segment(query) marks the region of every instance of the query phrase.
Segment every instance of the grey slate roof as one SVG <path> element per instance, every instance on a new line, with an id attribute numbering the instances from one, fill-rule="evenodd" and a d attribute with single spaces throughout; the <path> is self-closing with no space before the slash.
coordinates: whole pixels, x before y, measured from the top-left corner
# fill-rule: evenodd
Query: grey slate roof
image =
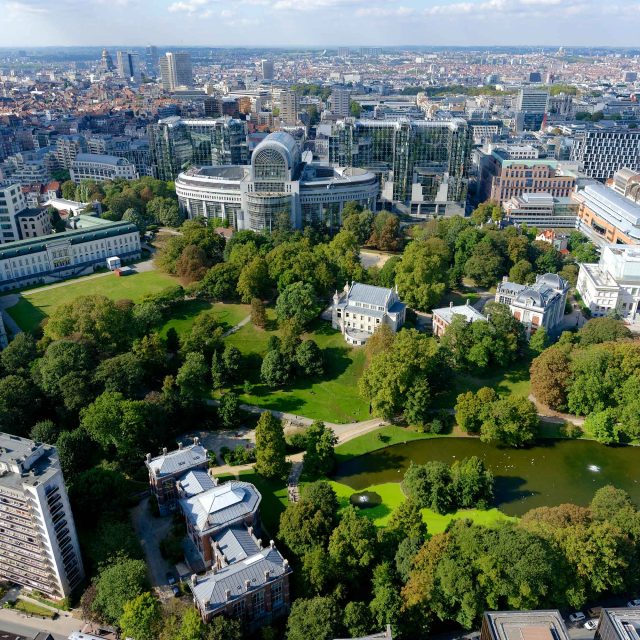
<path id="1" fill-rule="evenodd" d="M 111 165 L 116 166 L 127 164 L 130 164 L 126 159 L 111 155 L 101 154 L 81 153 L 76 155 L 75 162 L 91 162 Z"/>
<path id="2" fill-rule="evenodd" d="M 210 572 L 203 576 L 198 578 L 197 583 L 190 585 L 195 599 L 206 609 L 213 610 L 223 607 L 227 604 L 226 591 L 230 591 L 231 600 L 246 593 L 245 580 L 250 582 L 249 592 L 291 571 L 288 565 L 284 566 L 284 559 L 277 549 L 271 547 L 267 547 L 241 561 L 217 571 L 216 573 Z M 269 579 L 265 575 L 265 571 L 269 571 Z"/>
<path id="3" fill-rule="evenodd" d="M 354 302 L 355 301 L 373 305 L 386 307 L 387 301 L 392 291 L 391 289 L 365 284 L 358 283 L 354 283 L 351 288 L 349 295 L 349 301 Z"/>
<path id="4" fill-rule="evenodd" d="M 485 316 L 470 305 L 466 304 L 464 305 L 452 306 L 435 309 L 433 311 L 433 315 L 437 315 L 443 319 L 448 324 L 452 322 L 454 315 L 462 315 L 468 322 L 472 322 L 480 320 L 486 320 Z"/>
<path id="5" fill-rule="evenodd" d="M 261 500 L 261 495 L 252 484 L 240 481 L 229 481 L 190 498 L 180 499 L 180 505 L 185 516 L 201 533 L 212 529 L 217 530 L 234 523 L 246 516 L 257 511 Z"/>
<path id="6" fill-rule="evenodd" d="M 202 465 L 207 459 L 207 454 L 206 450 L 203 446 L 194 444 L 167 453 L 157 457 L 146 463 L 149 468 L 156 477 L 160 477 L 164 475 L 170 475 L 180 471 L 186 472 L 196 466 Z"/>
<path id="7" fill-rule="evenodd" d="M 228 564 L 232 564 L 243 560 L 259 552 L 260 548 L 245 526 L 232 526 L 211 537 L 216 541 L 221 552 L 225 557 Z"/>
<path id="8" fill-rule="evenodd" d="M 191 497 L 215 487 L 215 483 L 206 471 L 201 469 L 196 469 L 189 472 L 178 482 L 182 491 L 187 497 Z"/>

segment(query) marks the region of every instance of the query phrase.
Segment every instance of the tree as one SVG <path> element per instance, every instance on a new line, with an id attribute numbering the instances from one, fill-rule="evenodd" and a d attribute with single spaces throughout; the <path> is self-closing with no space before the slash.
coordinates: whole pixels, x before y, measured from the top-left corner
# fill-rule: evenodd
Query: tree
<path id="1" fill-rule="evenodd" d="M 189 332 L 183 337 L 181 351 L 187 354 L 192 352 L 201 354 L 207 359 L 211 358 L 215 350 L 220 348 L 224 331 L 218 322 L 215 315 L 211 313 L 203 313 L 197 316 Z"/>
<path id="2" fill-rule="evenodd" d="M 513 282 L 521 284 L 529 284 L 535 280 L 535 275 L 531 264 L 527 259 L 522 259 L 515 263 L 511 268 L 509 272 L 509 279 Z"/>
<path id="3" fill-rule="evenodd" d="M 318 313 L 318 307 L 316 302 L 315 293 L 311 285 L 300 282 L 296 282 L 286 287 L 280 294 L 276 302 L 276 313 L 279 321 L 293 320 L 302 327 L 309 323 Z"/>
<path id="4" fill-rule="evenodd" d="M 0 430 L 18 436 L 25 436 L 34 423 L 40 403 L 38 395 L 33 393 L 33 385 L 20 375 L 8 375 L 0 379 Z"/>
<path id="5" fill-rule="evenodd" d="M 143 235 L 146 231 L 148 226 L 152 221 L 145 213 L 137 209 L 133 208 L 128 208 L 124 213 L 121 220 L 131 222 L 136 225 L 140 234 Z"/>
<path id="6" fill-rule="evenodd" d="M 492 474 L 486 467 L 483 460 L 474 455 L 460 461 L 456 460 L 451 466 L 450 472 L 451 476 L 452 491 L 457 508 L 486 508 L 493 496 L 493 487 L 494 479 Z"/>
<path id="7" fill-rule="evenodd" d="M 595 440 L 603 444 L 615 444 L 620 442 L 621 432 L 621 428 L 619 424 L 616 410 L 609 408 L 601 411 L 588 414 L 584 422 L 584 430 L 593 436 Z"/>
<path id="8" fill-rule="evenodd" d="M 260 328 L 264 328 L 266 325 L 266 312 L 264 304 L 259 298 L 253 298 L 251 301 L 251 323 Z"/>
<path id="9" fill-rule="evenodd" d="M 487 416 L 488 411 L 493 402 L 497 401 L 497 395 L 494 390 L 488 387 L 484 387 L 479 390 L 475 394 L 471 391 L 458 395 L 455 411 L 456 422 L 461 428 L 469 433 L 479 433 L 482 425 Z"/>
<path id="10" fill-rule="evenodd" d="M 202 280 L 211 266 L 211 262 L 207 256 L 205 251 L 202 247 L 195 245 L 187 245 L 182 251 L 175 264 L 175 274 L 186 284 Z"/>
<path id="11" fill-rule="evenodd" d="M 408 498 L 399 504 L 392 513 L 387 526 L 387 531 L 396 533 L 399 539 L 404 539 L 408 538 L 421 540 L 425 540 L 427 536 L 427 527 L 423 520 L 418 501 L 412 498 Z"/>
<path id="12" fill-rule="evenodd" d="M 226 392 L 228 393 L 223 394 L 220 400 L 218 408 L 218 414 L 223 426 L 228 429 L 233 428 L 239 422 L 239 412 L 240 404 L 239 397 L 231 391 Z"/>
<path id="13" fill-rule="evenodd" d="M 389 562 L 384 562 L 374 567 L 372 584 L 373 590 L 373 598 L 370 604 L 370 609 L 374 620 L 378 628 L 383 628 L 390 623 L 394 628 L 400 620 L 402 607 L 403 602 L 396 584 L 393 568 Z"/>
<path id="14" fill-rule="evenodd" d="M 172 198 L 160 197 L 154 197 L 146 204 L 146 213 L 150 216 L 157 222 L 162 225 L 170 227 L 179 227 L 183 221 L 183 216 L 176 201 Z"/>
<path id="15" fill-rule="evenodd" d="M 225 301 L 237 299 L 237 286 L 240 273 L 240 268 L 235 265 L 227 263 L 219 263 L 208 269 L 204 276 L 199 283 L 199 290 L 206 296 L 214 300 L 220 300 Z"/>
<path id="16" fill-rule="evenodd" d="M 489 200 L 480 204 L 471 214 L 471 218 L 474 223 L 478 225 L 484 224 L 491 220 L 496 222 L 501 220 L 503 216 L 502 210 L 500 204 L 497 202 Z"/>
<path id="17" fill-rule="evenodd" d="M 597 490 L 594 495 L 589 506 L 594 519 L 602 521 L 613 520 L 617 514 L 624 510 L 631 508 L 635 510 L 635 507 L 628 493 L 623 490 L 610 485 L 605 486 Z"/>
<path id="18" fill-rule="evenodd" d="M 35 338 L 29 333 L 23 332 L 15 336 L 4 350 L 0 351 L 0 365 L 6 374 L 19 374 L 28 371 L 37 354 Z"/>
<path id="19" fill-rule="evenodd" d="M 402 244 L 400 222 L 398 216 L 388 211 L 382 211 L 377 214 L 373 220 L 371 235 L 367 243 L 372 246 L 384 251 L 397 251 L 401 249 Z"/>
<path id="20" fill-rule="evenodd" d="M 311 377 L 323 375 L 323 357 L 322 352 L 314 340 L 309 339 L 301 342 L 296 349 L 295 354 L 295 361 L 298 366 L 304 375 Z"/>
<path id="21" fill-rule="evenodd" d="M 449 512 L 455 508 L 455 502 L 452 490 L 450 469 L 445 463 L 438 461 L 432 461 L 422 465 L 411 463 L 404 476 L 402 487 L 407 496 L 414 501 L 421 508 L 429 508 L 441 514 Z"/>
<path id="22" fill-rule="evenodd" d="M 268 411 L 264 411 L 260 416 L 255 430 L 256 446 L 256 460 L 255 469 L 257 473 L 269 479 L 284 479 L 288 475 L 289 465 L 286 460 L 286 445 L 282 423 Z"/>
<path id="23" fill-rule="evenodd" d="M 479 286 L 487 288 L 494 286 L 504 270 L 503 257 L 494 253 L 485 253 L 484 248 L 480 243 L 474 250 L 473 255 L 466 261 L 464 269 L 464 275 L 472 280 Z"/>
<path id="24" fill-rule="evenodd" d="M 271 387 L 276 387 L 284 385 L 289 379 L 290 372 L 289 367 L 284 358 L 282 353 L 277 349 L 273 349 L 267 352 L 263 359 L 260 373 L 262 382 Z"/>
<path id="25" fill-rule="evenodd" d="M 264 258 L 260 257 L 256 257 L 243 267 L 240 273 L 237 286 L 237 291 L 243 302 L 248 303 L 254 298 L 263 298 L 267 293 L 270 286 L 269 276 L 267 264 Z"/>
<path id="26" fill-rule="evenodd" d="M 109 624 L 116 624 L 124 614 L 124 604 L 143 594 L 148 588 L 146 565 L 144 561 L 120 557 L 102 567 L 95 581 L 96 593 L 93 603 L 93 609 L 100 619 Z"/>
<path id="27" fill-rule="evenodd" d="M 408 391 L 404 407 L 404 417 L 408 424 L 424 427 L 429 421 L 432 416 L 430 412 L 431 400 L 431 392 L 429 382 L 425 376 L 416 378 Z"/>
<path id="28" fill-rule="evenodd" d="M 418 538 L 407 538 L 402 539 L 399 544 L 394 559 L 396 570 L 402 581 L 406 583 L 410 576 L 413 568 L 414 560 L 425 540 Z"/>
<path id="29" fill-rule="evenodd" d="M 590 319 L 578 332 L 578 338 L 581 346 L 587 346 L 600 343 L 618 341 L 630 339 L 632 335 L 630 331 L 621 320 L 607 317 Z"/>
<path id="30" fill-rule="evenodd" d="M 176 382 L 179 388 L 181 401 L 187 406 L 192 405 L 198 401 L 203 397 L 206 391 L 208 369 L 204 355 L 199 352 L 190 352 L 186 354 L 184 362 L 177 372 L 176 378 Z"/>
<path id="31" fill-rule="evenodd" d="M 287 622 L 287 640 L 308 640 L 312 638 L 316 640 L 332 640 L 337 634 L 340 623 L 340 610 L 334 598 L 318 596 L 310 599 L 298 599 L 294 601 Z"/>
<path id="32" fill-rule="evenodd" d="M 325 481 L 319 481 L 304 486 L 298 503 L 290 503 L 280 517 L 279 536 L 296 555 L 303 556 L 310 550 L 318 545 L 324 547 L 328 542 L 329 538 L 337 523 L 338 500 L 335 492 L 329 483 Z"/>
<path id="33" fill-rule="evenodd" d="M 49 444 L 54 444 L 56 441 L 60 432 L 60 428 L 51 420 L 43 420 L 35 424 L 30 431 L 29 436 L 32 440 Z"/>
<path id="34" fill-rule="evenodd" d="M 160 326 L 163 318 L 162 309 L 158 303 L 151 301 L 146 301 L 135 305 L 132 311 L 133 319 L 135 323 L 138 335 L 144 336 L 152 331 L 156 327 Z"/>
<path id="35" fill-rule="evenodd" d="M 119 620 L 119 625 L 122 636 L 132 638 L 132 640 L 156 640 L 162 623 L 161 612 L 159 603 L 156 597 L 150 592 L 146 592 L 123 604 L 123 613 Z"/>
<path id="36" fill-rule="evenodd" d="M 550 340 L 546 330 L 544 327 L 539 327 L 533 334 L 529 342 L 529 346 L 532 352 L 540 354 L 550 345 Z"/>
<path id="37" fill-rule="evenodd" d="M 240 620 L 224 617 L 226 616 L 216 616 L 206 625 L 205 630 L 204 640 L 242 640 L 244 636 L 242 629 L 242 624 Z M 198 612 L 195 608 L 190 610 L 198 616 Z M 182 636 L 177 640 L 183 640 Z"/>
<path id="38" fill-rule="evenodd" d="M 61 184 L 61 189 L 62 193 L 62 197 L 67 200 L 75 200 L 76 189 L 76 185 L 72 180 L 67 180 Z"/>
<path id="39" fill-rule="evenodd" d="M 58 437 L 55 443 L 62 471 L 66 478 L 71 478 L 75 477 L 77 473 L 85 470 L 91 467 L 95 460 L 98 447 L 90 438 L 87 432 L 81 427 L 70 431 L 63 431 Z"/>
<path id="40" fill-rule="evenodd" d="M 401 257 L 397 256 L 393 256 L 386 261 L 378 273 L 378 284 L 384 287 L 391 288 L 395 286 L 396 278 L 396 272 L 398 264 L 401 262 Z"/>
<path id="41" fill-rule="evenodd" d="M 496 442 L 515 447 L 526 445 L 535 439 L 539 422 L 535 405 L 526 398 L 508 396 L 495 401 L 481 427 L 480 435 L 482 442 Z"/>
<path id="42" fill-rule="evenodd" d="M 369 634 L 373 626 L 371 619 L 371 613 L 368 606 L 365 602 L 355 601 L 348 601 L 344 609 L 343 624 L 351 637 L 362 637 Z"/>
<path id="43" fill-rule="evenodd" d="M 102 361 L 96 369 L 94 377 L 95 381 L 106 391 L 119 392 L 127 396 L 133 396 L 143 383 L 145 372 L 141 363 L 134 353 L 128 352 Z"/>
<path id="44" fill-rule="evenodd" d="M 569 352 L 566 345 L 557 345 L 545 350 L 533 360 L 530 370 L 532 392 L 538 401 L 554 409 L 561 411 L 567 409 L 567 397 L 571 372 L 570 365 Z"/>
<path id="45" fill-rule="evenodd" d="M 331 429 L 326 427 L 324 422 L 316 421 L 306 429 L 305 436 L 307 445 L 303 460 L 305 473 L 311 477 L 319 477 L 329 475 L 333 469 L 335 462 L 334 448 L 337 443 L 337 438 Z"/>
<path id="46" fill-rule="evenodd" d="M 233 345 L 227 344 L 222 354 L 222 363 L 227 376 L 230 381 L 234 381 L 238 379 L 238 374 L 239 374 L 242 361 L 242 356 L 240 350 Z"/>

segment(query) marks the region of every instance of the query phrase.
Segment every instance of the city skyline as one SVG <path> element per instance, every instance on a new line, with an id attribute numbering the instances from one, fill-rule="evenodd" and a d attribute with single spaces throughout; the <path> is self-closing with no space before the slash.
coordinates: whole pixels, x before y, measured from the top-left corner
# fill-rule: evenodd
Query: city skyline
<path id="1" fill-rule="evenodd" d="M 154 42 L 171 42 L 177 46 L 338 46 L 342 45 L 385 46 L 463 45 L 600 46 L 637 46 L 637 33 L 640 26 L 640 4 L 634 0 L 622 0 L 604 5 L 592 0 L 404 0 L 392 6 L 381 0 L 241 0 L 233 5 L 207 0 L 112 0 L 61 0 L 54 8 L 43 0 L 0 0 L 0 28 L 3 32 L 3 46 L 87 46 L 116 41 L 125 46 L 138 46 Z M 100 25 L 100 33 L 96 33 L 95 25 Z"/>

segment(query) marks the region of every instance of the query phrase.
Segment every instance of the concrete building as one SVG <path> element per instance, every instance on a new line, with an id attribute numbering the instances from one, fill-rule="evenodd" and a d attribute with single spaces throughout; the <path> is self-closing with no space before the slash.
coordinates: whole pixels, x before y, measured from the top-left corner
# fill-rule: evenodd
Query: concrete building
<path id="1" fill-rule="evenodd" d="M 572 197 L 555 197 L 548 193 L 524 193 L 519 196 L 514 196 L 502 203 L 506 222 L 517 224 L 525 224 L 529 226 L 544 227 L 571 228 L 576 227 L 579 205 Z"/>
<path id="2" fill-rule="evenodd" d="M 136 180 L 139 176 L 134 165 L 124 158 L 108 155 L 83 153 L 77 155 L 70 168 L 70 179 L 78 185 L 84 178 L 98 182 L 111 181 L 120 178 L 127 180 Z"/>
<path id="3" fill-rule="evenodd" d="M 56 449 L 50 445 L 36 442 L 0 432 L 0 577 L 30 589 L 36 590 L 53 599 L 60 599 L 68 596 L 80 583 L 85 575 L 73 518 Z"/>
<path id="4" fill-rule="evenodd" d="M 27 209 L 17 214 L 17 222 L 21 238 L 24 239 L 50 235 L 53 230 L 51 222 L 51 217 L 47 209 Z"/>
<path id="5" fill-rule="evenodd" d="M 353 282 L 347 283 L 341 293 L 336 292 L 333 297 L 332 314 L 332 327 L 341 331 L 347 343 L 357 346 L 364 345 L 369 337 L 383 324 L 388 325 L 394 333 L 400 330 L 405 321 L 406 313 L 406 305 L 400 301 L 396 290 Z"/>
<path id="6" fill-rule="evenodd" d="M 500 611 L 484 612 L 480 635 L 480 640 L 569 640 L 569 633 L 558 610 L 542 610 L 540 611 Z"/>
<path id="7" fill-rule="evenodd" d="M 159 64 L 162 88 L 166 91 L 172 92 L 179 88 L 191 88 L 193 84 L 193 77 L 191 59 L 191 55 L 186 52 L 168 52 L 159 58 Z"/>
<path id="8" fill-rule="evenodd" d="M 569 286 L 568 282 L 556 274 L 547 273 L 536 277 L 536 282 L 531 285 L 523 285 L 509 281 L 507 276 L 497 286 L 495 301 L 508 306 L 512 315 L 524 325 L 528 339 L 538 328 L 543 327 L 549 335 L 557 335 L 561 329 Z"/>
<path id="9" fill-rule="evenodd" d="M 548 109 L 549 94 L 548 91 L 526 87 L 521 89 L 517 97 L 515 108 L 516 122 L 516 131 L 538 131 L 541 127 Z"/>
<path id="10" fill-rule="evenodd" d="M 119 77 L 131 82 L 139 83 L 141 79 L 140 67 L 139 62 L 139 57 L 137 53 L 122 51 L 117 51 L 116 56 L 116 66 Z"/>
<path id="11" fill-rule="evenodd" d="M 599 263 L 584 263 L 580 265 L 577 284 L 577 290 L 593 316 L 598 317 L 614 311 L 618 313 L 624 320 L 630 323 L 637 323 L 640 319 L 640 246 L 606 245 L 602 249 Z"/>
<path id="12" fill-rule="evenodd" d="M 631 129 L 624 125 L 619 125 L 614 122 L 607 121 L 590 125 L 583 129 L 574 131 L 574 142 L 571 152 L 571 160 L 577 161 L 585 175 L 603 182 L 613 177 L 614 173 L 621 168 L 626 168 L 636 172 L 640 172 L 640 129 Z"/>
<path id="13" fill-rule="evenodd" d="M 175 181 L 177 194 L 181 209 L 190 217 L 220 218 L 228 222 L 235 230 L 250 229 L 257 231 L 272 229 L 278 214 L 288 212 L 292 227 L 299 228 L 308 225 L 319 225 L 330 228 L 340 227 L 342 206 L 349 201 L 356 201 L 368 208 L 374 208 L 378 190 L 378 181 L 374 174 L 361 169 L 347 168 L 336 168 L 303 162 L 299 144 L 289 133 L 281 131 L 269 135 L 253 150 L 250 166 L 202 166 L 180 173 Z"/>
<path id="14" fill-rule="evenodd" d="M 637 203 L 640 204 L 640 172 L 626 168 L 622 168 L 615 172 L 611 186 L 616 192 Z"/>
<path id="15" fill-rule="evenodd" d="M 57 161 L 60 166 L 66 169 L 70 169 L 73 162 L 78 154 L 86 153 L 88 150 L 85 138 L 80 135 L 62 135 L 57 137 L 56 141 L 55 156 Z"/>
<path id="16" fill-rule="evenodd" d="M 481 200 L 492 200 L 502 205 L 506 201 L 514 197 L 521 196 L 526 193 L 545 193 L 557 198 L 570 196 L 576 185 L 577 175 L 564 164 L 554 160 L 541 159 L 531 160 L 511 160 L 501 149 L 497 149 L 488 155 L 483 155 L 480 161 L 480 178 L 479 191 Z"/>
<path id="17" fill-rule="evenodd" d="M 637 640 L 640 635 L 640 610 L 628 607 L 626 608 L 606 608 L 602 609 L 596 630 L 595 636 L 595 640 Z"/>
<path id="18" fill-rule="evenodd" d="M 640 203 L 636 203 L 610 188 L 596 182 L 587 185 L 572 196 L 578 207 L 577 228 L 596 244 L 600 246 L 611 244 L 640 244 Z"/>
<path id="19" fill-rule="evenodd" d="M 272 60 L 262 59 L 261 62 L 261 72 L 263 80 L 268 81 L 272 81 L 274 78 L 274 64 Z"/>
<path id="20" fill-rule="evenodd" d="M 112 222 L 91 216 L 80 215 L 72 221 L 76 228 L 69 231 L 40 238 L 30 238 L 13 242 L 0 248 L 0 292 L 33 284 L 45 284 L 60 281 L 70 277 L 93 272 L 95 267 L 105 265 L 107 256 L 119 255 L 123 261 L 130 261 L 140 257 L 140 235 L 137 227 L 132 222 Z"/>
<path id="21" fill-rule="evenodd" d="M 294 126 L 298 124 L 299 104 L 299 96 L 295 91 L 289 90 L 282 90 L 279 97 L 280 113 L 279 115 L 281 124 L 289 126 Z"/>
<path id="22" fill-rule="evenodd" d="M 348 117 L 351 115 L 350 111 L 351 95 L 352 91 L 350 88 L 338 85 L 332 86 L 332 91 L 329 99 L 332 113 L 337 117 L 342 118 Z"/>
<path id="23" fill-rule="evenodd" d="M 192 445 L 184 446 L 180 444 L 178 449 L 171 452 L 164 448 L 161 455 L 154 458 L 147 454 L 145 464 L 148 470 L 151 490 L 156 498 L 161 515 L 167 515 L 177 507 L 178 491 L 177 484 L 178 480 L 190 472 L 199 470 L 206 472 L 209 466 L 208 452 L 200 443 L 199 439 L 195 438 Z"/>
<path id="24" fill-rule="evenodd" d="M 19 184 L 10 181 L 0 182 L 0 244 L 12 242 L 20 239 L 20 231 L 17 219 L 17 215 L 26 209 L 27 205 L 25 197 Z"/>
<path id="25" fill-rule="evenodd" d="M 460 305 L 454 306 L 452 301 L 448 307 L 433 309 L 432 316 L 432 334 L 437 337 L 442 337 L 456 315 L 464 317 L 467 322 L 472 323 L 478 321 L 487 321 L 486 317 L 469 304 L 469 300 L 467 300 L 465 305 Z"/>

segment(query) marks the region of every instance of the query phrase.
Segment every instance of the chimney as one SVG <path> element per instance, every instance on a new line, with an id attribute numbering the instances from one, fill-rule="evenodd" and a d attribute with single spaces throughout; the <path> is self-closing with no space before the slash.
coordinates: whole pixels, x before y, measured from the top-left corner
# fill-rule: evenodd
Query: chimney
<path id="1" fill-rule="evenodd" d="M 261 539 L 257 539 L 257 544 L 260 549 L 262 548 L 262 541 Z"/>
<path id="2" fill-rule="evenodd" d="M 282 565 L 284 570 L 287 571 L 288 567 L 289 567 L 289 563 L 287 559 L 283 559 L 283 563 Z"/>
<path id="3" fill-rule="evenodd" d="M 506 276 L 503 276 L 503 278 L 502 282 L 505 283 L 509 282 L 509 280 L 508 275 L 504 275 Z"/>
<path id="4" fill-rule="evenodd" d="M 251 587 L 251 581 L 247 579 L 244 584 L 245 584 L 245 588 L 248 592 Z"/>
<path id="5" fill-rule="evenodd" d="M 163 447 L 162 449 L 162 453 L 163 455 L 167 455 L 168 451 L 167 447 Z"/>
<path id="6" fill-rule="evenodd" d="M 214 486 L 218 486 L 218 483 L 219 481 L 217 477 L 213 477 L 213 482 Z"/>
<path id="7" fill-rule="evenodd" d="M 453 308 L 453 301 L 450 301 L 450 309 Z"/>
<path id="8" fill-rule="evenodd" d="M 470 305 L 470 301 L 468 298 L 466 301 L 466 306 L 469 307 Z"/>
<path id="9" fill-rule="evenodd" d="M 270 540 L 270 548 L 273 549 L 275 548 L 275 544 L 274 540 Z"/>
<path id="10" fill-rule="evenodd" d="M 196 436 L 196 437 L 193 438 L 193 444 L 197 446 L 200 444 L 200 438 Z"/>
<path id="11" fill-rule="evenodd" d="M 269 580 L 270 576 L 270 572 L 268 569 L 264 571 L 264 574 L 265 582 Z"/>
<path id="12" fill-rule="evenodd" d="M 227 589 L 226 591 L 225 589 L 225 600 L 228 601 L 231 599 L 231 590 Z"/>
<path id="13" fill-rule="evenodd" d="M 254 527 L 250 526 L 248 528 L 248 534 L 251 536 L 253 536 L 253 528 Z"/>
<path id="14" fill-rule="evenodd" d="M 197 574 L 193 573 L 191 577 L 191 581 L 194 586 L 198 584 L 198 578 Z"/>
<path id="15" fill-rule="evenodd" d="M 150 453 L 147 453 L 146 456 L 146 461 L 149 462 L 151 461 L 152 457 Z"/>
<path id="16" fill-rule="evenodd" d="M 178 442 L 178 449 L 181 450 L 182 450 L 183 446 L 183 443 L 182 442 Z"/>

